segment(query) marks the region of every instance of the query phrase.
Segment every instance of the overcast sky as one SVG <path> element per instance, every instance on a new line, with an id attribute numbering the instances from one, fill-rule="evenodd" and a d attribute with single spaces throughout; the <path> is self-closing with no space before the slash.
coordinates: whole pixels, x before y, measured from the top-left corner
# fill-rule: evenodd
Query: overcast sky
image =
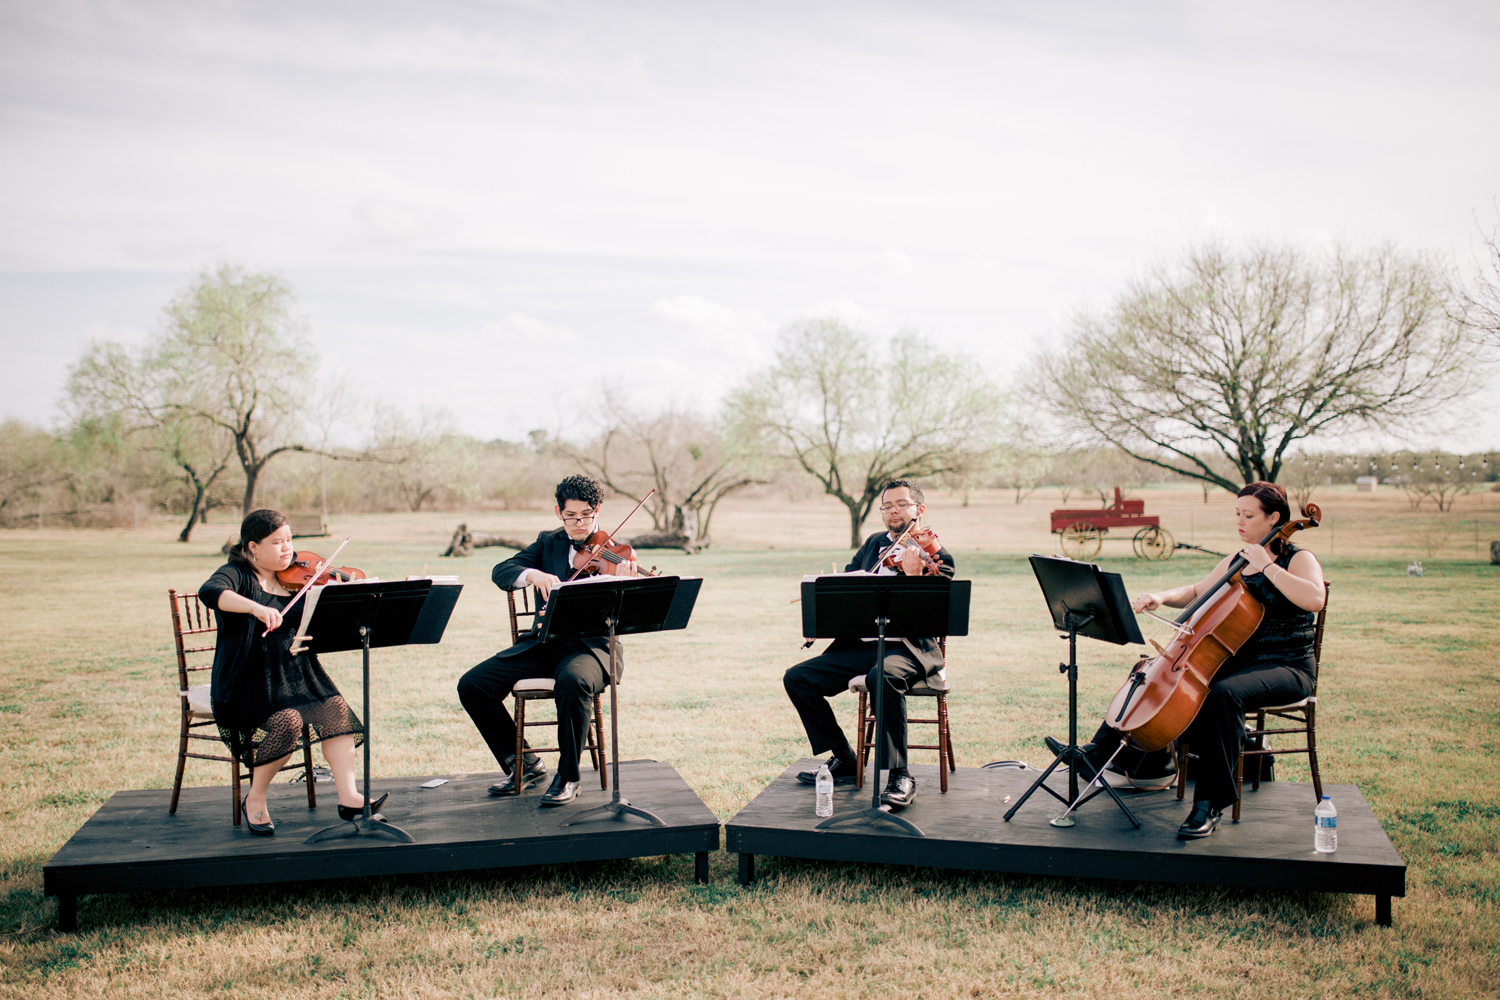
<path id="1" fill-rule="evenodd" d="M 880 338 L 911 328 L 948 350 L 968 351 L 1003 381 L 1038 344 L 1058 339 L 1078 309 L 1103 306 L 1146 267 L 1206 238 L 1395 244 L 1469 265 L 1500 193 L 1500 7 L 1491 2 L 1321 3 L 750 2 L 106 3 L 6 0 L 0 17 L 0 412 L 50 425 L 67 366 L 93 338 L 138 341 L 159 327 L 162 306 L 203 267 L 224 260 L 283 274 L 297 291 L 327 372 L 390 402 L 449 406 L 463 429 L 483 439 L 570 428 L 569 407 L 609 371 L 643 403 L 666 398 L 710 409 L 747 372 L 770 361 L 779 329 L 801 316 L 836 311 Z M 1447 441 L 1465 449 L 1500 445 L 1494 412 L 1477 429 Z"/>

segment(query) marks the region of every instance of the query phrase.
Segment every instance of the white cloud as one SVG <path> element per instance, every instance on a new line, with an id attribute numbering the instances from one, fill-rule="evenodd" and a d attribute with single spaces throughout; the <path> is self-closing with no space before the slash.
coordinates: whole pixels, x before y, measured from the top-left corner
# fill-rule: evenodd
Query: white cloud
<path id="1" fill-rule="evenodd" d="M 376 195 L 367 198 L 354 208 L 353 216 L 361 228 L 360 239 L 365 242 L 402 244 L 414 242 L 423 238 L 445 236 L 455 229 L 455 220 L 443 214 L 406 205 L 383 195 Z"/>
<path id="2" fill-rule="evenodd" d="M 894 276 L 905 277 L 912 275 L 916 272 L 917 266 L 915 260 L 909 255 L 899 250 L 889 248 L 861 262 L 861 266 L 877 270 Z"/>

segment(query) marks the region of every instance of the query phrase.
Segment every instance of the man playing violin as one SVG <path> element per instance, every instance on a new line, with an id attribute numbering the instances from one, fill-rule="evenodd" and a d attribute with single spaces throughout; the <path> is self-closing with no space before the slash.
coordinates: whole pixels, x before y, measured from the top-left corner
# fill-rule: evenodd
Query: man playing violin
<path id="1" fill-rule="evenodd" d="M 545 677 L 554 678 L 560 757 L 557 774 L 540 800 L 545 807 L 566 804 L 576 796 L 580 780 L 579 762 L 585 743 L 594 696 L 605 688 L 610 658 L 606 638 L 557 641 L 537 643 L 536 626 L 518 642 L 467 671 L 458 683 L 459 698 L 507 777 L 489 788 L 490 795 L 509 795 L 537 783 L 547 776 L 540 758 L 528 753 L 518 769 L 515 765 L 516 725 L 504 702 L 518 680 Z M 594 531 L 604 498 L 600 485 L 588 476 L 576 475 L 564 479 L 555 489 L 555 513 L 562 527 L 539 533 L 534 543 L 494 567 L 491 579 L 504 591 L 534 586 L 543 602 L 556 585 L 574 575 L 574 563 L 585 561 L 578 549 Z M 635 562 L 607 563 L 605 573 L 636 576 Z M 623 664 L 623 651 L 617 645 L 617 655 Z"/>
<path id="2" fill-rule="evenodd" d="M 1254 482 L 1239 491 L 1234 513 L 1245 563 L 1240 575 L 1247 589 L 1265 608 L 1265 615 L 1255 633 L 1216 672 L 1200 710 L 1181 736 L 1195 759 L 1193 809 L 1178 831 L 1180 839 L 1205 838 L 1214 832 L 1224 809 L 1236 802 L 1235 762 L 1244 736 L 1244 713 L 1259 707 L 1291 704 L 1312 694 L 1315 669 L 1312 653 L 1316 613 L 1326 600 L 1321 566 L 1311 552 L 1276 538 L 1267 546 L 1260 543 L 1292 520 L 1286 490 L 1270 482 Z M 1083 749 L 1095 774 L 1119 747 L 1112 769 L 1128 774 L 1138 788 L 1165 788 L 1175 776 L 1170 749 L 1147 753 L 1131 746 L 1119 748 L 1124 736 L 1105 722 Z M 1185 608 L 1208 593 L 1229 568 L 1232 557 L 1224 557 L 1203 580 L 1158 593 L 1141 593 L 1131 603 L 1138 613 L 1163 607 Z M 1045 737 L 1048 748 L 1060 753 L 1063 744 L 1052 737 Z"/>
<path id="3" fill-rule="evenodd" d="M 851 677 L 865 672 L 870 692 L 882 681 L 887 684 L 883 700 L 883 721 L 890 778 L 880 800 L 894 808 L 906 807 L 915 799 L 915 782 L 906 769 L 906 723 L 905 694 L 912 684 L 925 679 L 935 686 L 943 685 L 944 656 L 937 638 L 907 638 L 887 641 L 884 665 L 876 665 L 876 640 L 838 639 L 818 656 L 791 667 L 784 676 L 784 687 L 799 715 L 815 755 L 831 750 L 828 766 L 836 784 L 852 784 L 856 778 L 856 756 L 835 717 L 828 698 L 848 689 Z M 936 536 L 918 525 L 925 509 L 923 492 L 908 480 L 898 479 L 885 484 L 879 509 L 886 529 L 869 536 L 846 567 L 845 572 L 865 571 L 880 574 L 924 575 L 935 571 L 951 579 L 955 566 L 953 557 L 937 543 Z M 814 784 L 817 769 L 798 773 L 799 782 Z M 930 554 L 924 551 L 923 543 L 937 548 Z"/>

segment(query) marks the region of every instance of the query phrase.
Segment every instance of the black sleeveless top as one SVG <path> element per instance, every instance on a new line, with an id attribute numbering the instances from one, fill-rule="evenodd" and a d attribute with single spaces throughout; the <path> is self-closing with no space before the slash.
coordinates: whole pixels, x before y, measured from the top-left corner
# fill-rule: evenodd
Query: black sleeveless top
<path id="1" fill-rule="evenodd" d="M 1234 658 L 1237 664 L 1273 661 L 1312 670 L 1311 656 L 1317 615 L 1298 606 L 1285 597 L 1266 577 L 1267 572 L 1242 577 L 1248 591 L 1265 606 L 1266 612 L 1260 627 Z M 1274 559 L 1273 564 L 1286 570 L 1298 547 L 1287 543 L 1283 552 Z M 1269 574 L 1279 578 L 1280 574 Z"/>

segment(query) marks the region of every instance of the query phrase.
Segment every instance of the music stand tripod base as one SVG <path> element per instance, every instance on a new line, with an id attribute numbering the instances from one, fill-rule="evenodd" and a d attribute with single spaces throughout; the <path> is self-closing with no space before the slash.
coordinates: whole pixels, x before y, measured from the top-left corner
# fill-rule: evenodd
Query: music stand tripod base
<path id="1" fill-rule="evenodd" d="M 585 810 L 559 826 L 566 827 L 600 818 L 622 820 L 627 816 L 636 816 L 658 827 L 666 827 L 665 822 L 650 811 L 630 804 L 621 794 L 620 785 L 618 733 L 617 686 L 618 669 L 615 628 L 619 620 L 613 614 L 605 618 L 609 628 L 610 676 L 611 766 L 613 783 L 611 801 Z"/>
<path id="2" fill-rule="evenodd" d="M 311 835 L 303 842 L 309 844 L 338 839 L 365 837 L 402 843 L 415 843 L 415 838 L 402 829 L 367 815 L 363 815 L 356 818 L 347 825 L 326 828 Z"/>

